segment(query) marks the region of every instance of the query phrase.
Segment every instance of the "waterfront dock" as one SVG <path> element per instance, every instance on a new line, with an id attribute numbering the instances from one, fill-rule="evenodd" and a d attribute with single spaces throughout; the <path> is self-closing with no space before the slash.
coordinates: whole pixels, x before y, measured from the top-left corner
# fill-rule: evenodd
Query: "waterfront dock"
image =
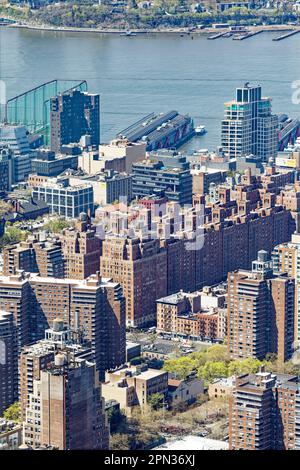
<path id="1" fill-rule="evenodd" d="M 225 32 L 220 32 L 211 36 L 208 36 L 207 39 L 210 40 L 214 40 L 218 38 L 220 38 L 227 34 L 229 32 L 227 31 Z"/>
<path id="2" fill-rule="evenodd" d="M 244 40 L 259 34 L 263 32 L 264 30 L 262 29 L 260 30 L 249 32 L 245 34 L 236 35 L 231 39 L 236 40 Z"/>
<path id="3" fill-rule="evenodd" d="M 276 37 L 271 40 L 275 41 L 280 41 L 292 36 L 296 34 L 300 33 L 300 29 L 295 29 L 291 31 L 289 31 L 289 32 Z"/>

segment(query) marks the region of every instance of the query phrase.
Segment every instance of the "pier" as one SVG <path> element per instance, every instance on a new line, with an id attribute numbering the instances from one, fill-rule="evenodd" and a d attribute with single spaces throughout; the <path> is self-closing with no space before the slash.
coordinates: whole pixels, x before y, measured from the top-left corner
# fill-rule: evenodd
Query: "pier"
<path id="1" fill-rule="evenodd" d="M 235 35 L 233 38 L 233 40 L 242 40 L 247 39 L 251 37 L 259 34 L 263 32 L 264 31 L 263 29 L 261 30 L 255 31 L 244 34 L 239 35 Z"/>
<path id="2" fill-rule="evenodd" d="M 292 36 L 298 33 L 300 33 L 300 29 L 295 29 L 291 31 L 280 36 L 276 37 L 271 40 L 275 41 L 280 41 Z"/>
<path id="3" fill-rule="evenodd" d="M 228 34 L 228 31 L 224 32 L 221 32 L 214 35 L 208 37 L 207 39 L 210 40 L 214 40 L 218 38 L 220 38 Z"/>

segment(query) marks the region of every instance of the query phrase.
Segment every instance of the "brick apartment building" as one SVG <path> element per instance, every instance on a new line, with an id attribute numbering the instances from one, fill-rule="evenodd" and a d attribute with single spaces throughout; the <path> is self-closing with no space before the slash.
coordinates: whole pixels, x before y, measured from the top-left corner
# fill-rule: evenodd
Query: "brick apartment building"
<path id="1" fill-rule="evenodd" d="M 263 182 L 260 177 L 253 176 L 248 170 L 234 190 L 219 187 L 220 202 L 206 205 L 200 226 L 197 211 L 199 201 L 203 204 L 203 198 L 194 196 L 194 207 L 179 210 L 174 203 L 159 204 L 159 210 L 137 204 L 124 209 L 120 205 L 115 209 L 101 210 L 96 214 L 105 221 L 107 231 L 100 263 L 100 272 L 125 286 L 128 282 L 128 270 L 130 265 L 145 263 L 144 254 L 139 261 L 130 258 L 128 246 L 145 246 L 143 230 L 147 231 L 148 238 L 153 238 L 160 241 L 159 253 L 163 263 L 167 281 L 167 287 L 163 295 L 170 295 L 183 289 L 187 292 L 196 290 L 208 285 L 214 285 L 226 279 L 228 272 L 238 269 L 250 269 L 252 261 L 256 258 L 258 251 L 262 249 L 270 253 L 280 240 L 288 241 L 296 228 L 297 208 L 292 212 L 278 202 L 278 188 L 266 177 Z M 141 315 L 136 302 L 132 302 L 133 295 L 137 296 L 141 288 L 134 289 L 142 282 L 138 269 L 130 268 L 132 290 L 124 287 L 124 294 L 127 299 L 127 323 L 131 325 L 140 326 L 156 318 L 153 311 L 147 307 Z M 153 269 L 143 268 L 145 277 L 144 284 L 151 283 L 155 275 L 154 265 L 157 255 L 157 251 L 149 262 Z M 194 248 L 190 246 L 195 240 L 195 227 L 200 228 L 200 246 Z M 134 231 L 136 239 L 133 243 L 128 237 Z M 157 242 L 146 240 L 149 246 Z M 156 299 L 154 288 L 152 305 Z M 142 251 L 136 248 L 134 252 Z M 294 193 L 298 191 L 295 186 Z"/>
<path id="2" fill-rule="evenodd" d="M 299 376 L 277 375 L 266 372 L 262 368 L 258 374 L 251 375 L 246 374 L 236 378 L 233 394 L 230 399 L 229 424 L 229 444 L 231 450 L 300 450 L 300 443 L 299 439 L 300 427 L 299 413 L 300 409 L 300 385 Z"/>
<path id="3" fill-rule="evenodd" d="M 101 450 L 109 448 L 109 430 L 106 415 L 104 409 L 104 400 L 101 395 L 101 388 L 94 363 L 81 358 L 73 358 L 62 350 L 55 354 L 53 362 L 48 363 L 47 369 L 41 371 L 39 380 L 33 380 L 33 391 L 30 395 L 29 405 L 26 410 L 24 425 L 24 443 L 30 448 L 48 447 L 59 450 Z"/>
<path id="4" fill-rule="evenodd" d="M 227 328 L 227 311 L 224 307 L 225 295 L 221 296 L 215 296 L 216 302 L 207 302 L 207 297 L 205 289 L 204 292 L 185 293 L 181 291 L 177 293 L 157 300 L 157 331 L 162 332 L 182 335 L 191 337 L 207 339 L 225 339 Z M 213 292 L 212 295 L 210 299 L 213 300 Z"/>
<path id="5" fill-rule="evenodd" d="M 283 275 L 275 277 L 272 268 L 272 264 L 266 252 L 260 251 L 258 255 L 258 260 L 253 262 L 252 271 L 239 270 L 228 274 L 228 351 L 231 357 L 235 359 L 250 357 L 263 359 L 267 353 L 276 353 L 280 362 L 284 362 L 291 358 L 293 352 L 295 308 L 295 283 L 293 279 Z"/>
<path id="6" fill-rule="evenodd" d="M 17 398 L 16 390 L 18 373 L 17 366 L 17 353 L 16 330 L 13 319 L 13 314 L 0 310 L 0 388 L 0 417 L 3 413 Z"/>
<path id="7" fill-rule="evenodd" d="M 123 292 L 126 299 L 126 320 L 128 325 L 133 326 L 141 326 L 155 321 L 156 300 L 167 293 L 167 258 L 165 249 L 161 249 L 159 240 L 147 240 L 131 239 L 119 237 L 110 237 L 103 240 L 102 255 L 100 259 L 100 270 L 102 275 L 106 277 L 110 277 L 116 282 L 122 283 Z"/>
<path id="8" fill-rule="evenodd" d="M 125 334 L 125 302 L 120 285 L 107 279 L 100 278 L 99 274 L 93 275 L 84 280 L 57 279 L 49 277 L 45 278 L 35 275 L 24 276 L 24 272 L 17 275 L 8 277 L 0 276 L 0 308 L 13 312 L 18 334 L 18 352 L 24 346 L 44 338 L 44 332 L 58 317 L 73 330 L 81 330 L 87 340 L 91 341 L 93 356 L 101 378 L 106 370 L 124 364 L 126 355 Z"/>

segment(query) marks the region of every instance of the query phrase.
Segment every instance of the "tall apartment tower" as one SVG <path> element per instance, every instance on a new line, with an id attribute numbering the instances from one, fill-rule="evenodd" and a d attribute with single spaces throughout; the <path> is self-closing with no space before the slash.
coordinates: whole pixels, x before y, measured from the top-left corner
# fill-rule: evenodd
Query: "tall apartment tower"
<path id="1" fill-rule="evenodd" d="M 3 259 L 4 263 L 3 270 L 4 275 L 9 276 L 15 274 L 21 270 L 30 273 L 38 273 L 44 277 L 49 277 L 64 278 L 64 262 L 61 245 L 61 242 L 57 240 L 41 242 L 35 241 L 23 241 L 18 244 L 5 247 L 3 251 Z"/>
<path id="2" fill-rule="evenodd" d="M 295 279 L 295 343 L 296 341 L 299 347 L 300 343 L 300 235 L 296 233 L 292 235 L 291 242 L 278 245 L 275 247 L 272 253 L 273 267 L 276 274 L 286 273 Z"/>
<path id="3" fill-rule="evenodd" d="M 47 329 L 43 339 L 39 341 L 24 347 L 21 352 L 19 363 L 20 374 L 19 391 L 19 398 L 21 405 L 21 414 L 24 421 L 26 414 L 26 410 L 30 403 L 30 396 L 34 391 L 34 380 L 40 380 L 42 371 L 47 368 L 50 363 L 54 361 L 55 354 L 60 350 L 64 350 L 74 357 L 81 357 L 88 360 L 92 360 L 93 356 L 90 342 L 85 339 L 80 330 L 76 331 L 72 331 L 61 319 L 55 319 L 52 324 L 51 328 Z"/>
<path id="4" fill-rule="evenodd" d="M 23 273 L 13 276 L 0 276 L 0 308 L 13 313 L 17 332 L 18 355 L 23 347 L 44 338 L 45 332 L 56 318 L 62 321 L 74 331 L 82 331 L 86 340 L 91 342 L 92 356 L 101 380 L 104 376 L 105 370 L 114 368 L 123 364 L 126 359 L 125 334 L 125 301 L 120 284 L 100 277 L 98 272 L 85 280 L 59 279 L 52 277 L 41 277 L 35 274 L 30 276 Z"/>
<path id="5" fill-rule="evenodd" d="M 258 260 L 254 261 L 251 271 L 239 270 L 228 274 L 228 351 L 231 357 L 235 359 L 250 357 L 263 359 L 267 353 L 277 353 L 279 362 L 284 362 L 291 358 L 293 353 L 294 333 L 295 284 L 293 279 L 285 276 L 273 277 L 272 263 L 268 258 L 268 253 L 262 250 L 258 254 Z"/>
<path id="6" fill-rule="evenodd" d="M 50 108 L 50 149 L 55 152 L 60 152 L 63 145 L 79 142 L 82 135 L 89 135 L 91 139 L 91 145 L 100 145 L 100 99 L 99 95 L 91 94 L 77 90 L 70 90 L 51 99 Z"/>
<path id="7" fill-rule="evenodd" d="M 229 445 L 231 450 L 300 450 L 299 436 L 300 424 L 299 414 L 300 410 L 300 384 L 298 376 L 277 375 L 266 372 L 263 367 L 257 374 L 237 376 L 233 393 L 230 399 L 229 416 Z"/>
<path id="8" fill-rule="evenodd" d="M 0 310 L 0 417 L 9 405 L 10 406 L 13 402 L 17 400 L 16 391 L 18 359 L 17 358 L 16 330 L 13 318 L 13 314 Z"/>
<path id="9" fill-rule="evenodd" d="M 101 240 L 96 235 L 96 230 L 90 226 L 88 222 L 81 220 L 77 222 L 75 229 L 65 229 L 62 236 L 62 247 L 65 264 L 65 276 L 69 279 L 84 279 L 91 275 L 96 273 L 99 269 L 99 265 L 101 252 Z"/>
<path id="10" fill-rule="evenodd" d="M 260 158 L 265 162 L 272 158 L 276 157 L 278 141 L 277 129 L 278 125 L 278 117 L 272 113 L 271 104 L 271 98 L 262 98 L 262 93 L 261 86 L 251 86 L 247 83 L 242 87 L 236 89 L 236 99 L 225 104 L 224 118 L 222 122 L 221 139 L 222 150 L 231 158 L 237 158 L 250 155 L 254 155 Z"/>
<path id="11" fill-rule="evenodd" d="M 14 321 L 17 331 L 17 349 L 19 355 L 21 350 L 24 345 L 28 344 L 30 340 L 31 320 L 32 309 L 31 298 L 31 290 L 28 278 L 21 273 L 10 276 L 0 276 L 0 309 L 13 314 Z"/>
<path id="12" fill-rule="evenodd" d="M 156 300 L 161 297 L 165 296 L 167 292 L 167 257 L 165 249 L 161 249 L 159 240 L 142 240 L 138 238 L 132 239 L 125 237 L 112 236 L 106 238 L 103 242 L 102 251 L 102 255 L 100 259 L 100 273 L 105 277 L 112 278 L 113 281 L 121 284 L 126 301 L 126 319 L 127 325 L 139 327 L 154 322 L 156 318 Z"/>
<path id="13" fill-rule="evenodd" d="M 34 448 L 43 447 L 49 447 L 60 450 L 104 450 L 109 448 L 109 432 L 99 380 L 97 376 L 95 364 L 82 358 L 73 358 L 63 351 L 56 353 L 54 359 L 40 374 L 40 380 L 34 380 L 34 387 L 33 392 L 30 396 L 30 401 L 26 411 L 26 418 L 24 424 L 24 442 Z"/>

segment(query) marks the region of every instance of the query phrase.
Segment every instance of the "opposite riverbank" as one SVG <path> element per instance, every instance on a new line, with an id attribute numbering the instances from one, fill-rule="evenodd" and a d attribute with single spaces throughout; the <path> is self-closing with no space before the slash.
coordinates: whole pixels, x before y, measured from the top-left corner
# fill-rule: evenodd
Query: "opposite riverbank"
<path id="1" fill-rule="evenodd" d="M 19 23 L 17 22 L 10 25 L 0 25 L 6 28 L 13 28 L 33 30 L 52 32 L 88 33 L 101 34 L 123 34 L 125 29 L 107 28 L 94 28 L 53 26 L 47 25 L 36 25 L 28 23 Z M 130 31 L 135 34 L 158 34 L 156 33 L 165 34 L 203 34 L 205 35 L 230 31 L 228 28 L 219 28 L 217 29 L 212 27 L 202 28 L 197 28 L 191 29 L 185 28 L 162 28 L 140 29 L 131 29 Z M 283 24 L 283 25 L 246 26 L 249 32 L 256 32 L 260 31 L 269 32 L 279 32 L 290 31 L 293 29 L 299 29 L 292 26 Z M 13 18 L 4 17 L 2 14 L 2 18 L 9 19 Z"/>

